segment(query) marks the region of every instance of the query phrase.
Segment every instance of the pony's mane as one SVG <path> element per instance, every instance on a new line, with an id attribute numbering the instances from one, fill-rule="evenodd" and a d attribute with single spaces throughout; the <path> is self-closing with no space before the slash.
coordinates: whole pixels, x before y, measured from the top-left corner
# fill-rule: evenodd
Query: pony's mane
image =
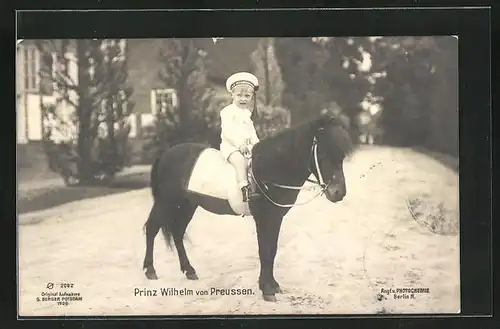
<path id="1" fill-rule="evenodd" d="M 310 121 L 286 128 L 278 132 L 272 134 L 261 140 L 255 147 L 255 151 L 258 152 L 263 149 L 267 149 L 269 146 L 273 149 L 280 149 L 284 148 L 293 147 L 303 140 L 304 133 L 306 133 L 312 129 L 314 124 L 316 120 Z"/>
<path id="2" fill-rule="evenodd" d="M 332 134 L 333 138 L 332 153 L 340 157 L 339 161 L 351 155 L 356 149 L 356 145 L 353 141 L 349 132 L 347 124 L 337 117 L 330 117 L 325 125 L 333 126 Z"/>
<path id="3" fill-rule="evenodd" d="M 332 126 L 334 127 L 333 132 L 334 140 L 333 151 L 343 158 L 349 155 L 353 152 L 355 147 L 344 123 L 339 118 L 327 115 L 323 115 L 311 120 L 285 129 L 267 137 L 260 141 L 254 148 L 254 153 L 261 155 L 264 153 L 271 152 L 275 153 L 277 151 L 286 149 L 287 150 L 300 148 L 304 142 L 304 134 L 311 137 L 319 130 Z"/>

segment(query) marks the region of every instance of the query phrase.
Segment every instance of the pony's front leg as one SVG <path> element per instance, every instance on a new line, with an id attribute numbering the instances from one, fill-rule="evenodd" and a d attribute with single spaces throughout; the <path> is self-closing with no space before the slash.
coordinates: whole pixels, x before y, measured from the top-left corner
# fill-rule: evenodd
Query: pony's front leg
<path id="1" fill-rule="evenodd" d="M 264 300 L 274 302 L 276 301 L 275 293 L 281 293 L 281 289 L 274 277 L 274 263 L 277 250 L 277 245 L 279 233 L 282 221 L 282 217 L 280 216 L 274 217 L 254 216 L 256 224 L 258 244 L 259 248 L 259 255 L 261 266 L 259 281 L 259 287 L 262 292 Z"/>

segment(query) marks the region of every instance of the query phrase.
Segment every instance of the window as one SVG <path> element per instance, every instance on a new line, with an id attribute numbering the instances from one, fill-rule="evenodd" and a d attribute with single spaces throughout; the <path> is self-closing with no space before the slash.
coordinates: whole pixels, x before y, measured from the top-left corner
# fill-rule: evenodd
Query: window
<path id="1" fill-rule="evenodd" d="M 22 77 L 21 82 L 21 86 L 24 91 L 31 92 L 37 92 L 38 90 L 39 76 L 38 78 L 39 62 L 39 54 L 36 46 L 32 45 L 21 45 L 20 54 L 20 74 Z"/>
<path id="2" fill-rule="evenodd" d="M 177 95 L 175 89 L 153 89 L 151 92 L 151 110 L 153 114 L 157 114 L 159 112 L 165 112 L 173 108 L 177 107 Z"/>

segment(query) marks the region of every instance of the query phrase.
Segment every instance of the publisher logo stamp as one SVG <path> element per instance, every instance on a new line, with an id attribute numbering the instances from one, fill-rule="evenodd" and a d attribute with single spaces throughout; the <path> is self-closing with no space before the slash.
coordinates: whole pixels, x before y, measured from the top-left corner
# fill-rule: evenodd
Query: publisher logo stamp
<path id="1" fill-rule="evenodd" d="M 380 300 L 384 299 L 388 299 L 388 298 L 397 300 L 400 299 L 417 299 L 419 295 L 426 294 L 430 294 L 430 289 L 422 287 L 423 288 L 381 288 L 377 298 Z"/>
<path id="2" fill-rule="evenodd" d="M 83 297 L 79 291 L 78 291 L 73 283 L 58 283 L 48 282 L 45 287 L 45 290 L 41 292 L 36 298 L 37 303 L 51 304 L 57 306 L 67 306 L 73 303 L 83 301 Z"/>

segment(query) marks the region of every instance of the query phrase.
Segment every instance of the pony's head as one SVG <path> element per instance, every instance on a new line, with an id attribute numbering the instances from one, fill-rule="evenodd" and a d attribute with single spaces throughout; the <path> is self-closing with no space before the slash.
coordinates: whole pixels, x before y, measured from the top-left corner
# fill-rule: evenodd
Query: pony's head
<path id="1" fill-rule="evenodd" d="M 337 202 L 342 200 L 346 194 L 346 187 L 343 166 L 344 159 L 354 150 L 354 146 L 347 128 L 345 124 L 339 117 L 326 114 L 320 117 L 316 122 L 315 127 L 315 135 L 317 143 L 316 155 L 313 154 L 311 167 L 313 173 L 319 181 L 323 180 L 327 187 L 325 191 L 325 195 L 328 200 L 332 202 Z"/>

